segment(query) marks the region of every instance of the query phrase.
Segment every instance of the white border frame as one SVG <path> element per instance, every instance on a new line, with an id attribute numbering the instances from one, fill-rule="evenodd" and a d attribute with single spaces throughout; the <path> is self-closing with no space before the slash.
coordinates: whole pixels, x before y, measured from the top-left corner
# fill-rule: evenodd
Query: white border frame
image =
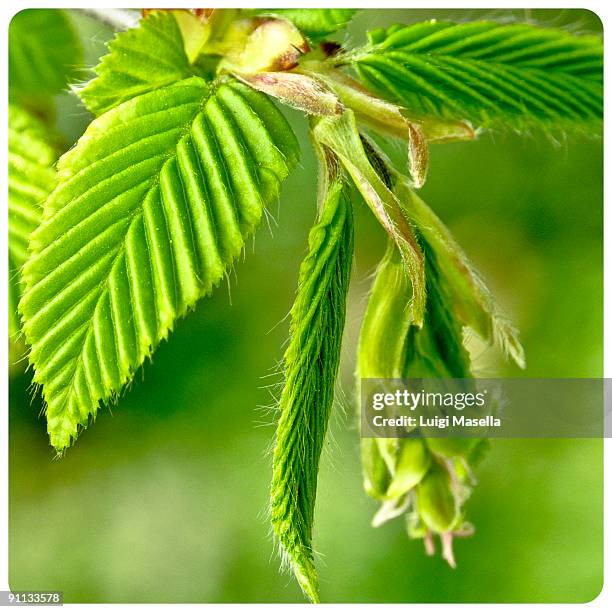
<path id="1" fill-rule="evenodd" d="M 298 3 L 298 7 L 327 8 L 331 3 L 334 7 L 436 9 L 523 9 L 528 8 L 571 9 L 580 8 L 590 10 L 598 15 L 604 26 L 605 74 L 605 101 L 611 95 L 612 62 L 609 58 L 607 28 L 611 26 L 612 4 L 603 0 L 584 0 L 578 4 L 567 0 L 539 0 L 535 6 L 527 7 L 528 1 L 485 2 L 476 0 L 461 2 L 441 2 L 434 0 L 414 4 L 409 0 L 396 2 L 371 0 L 363 2 L 340 0 L 304 0 Z M 523 606 L 569 611 L 587 606 L 592 609 L 609 609 L 612 604 L 612 596 L 610 591 L 611 571 L 607 562 L 612 556 L 612 528 L 605 520 L 612 505 L 612 439 L 605 439 L 604 444 L 604 585 L 601 594 L 589 604 L 480 604 L 479 609 L 502 605 L 513 610 Z M 8 377 L 3 373 L 0 377 L 0 391 L 5 414 L 0 426 L 0 498 L 0 590 L 9 590 L 8 581 Z M 13 15 L 25 8 L 142 8 L 142 3 L 102 0 L 65 0 L 59 3 L 28 2 L 18 3 L 13 0 L 5 0 L 0 8 L 2 17 L 0 83 L 8 85 L 8 25 Z M 612 233 L 612 216 L 609 211 L 610 191 L 604 182 L 604 376 L 612 379 Z M 8 147 L 7 120 L 8 116 L 8 97 L 4 88 L 0 104 L 2 145 L 0 152 L 0 183 L 3 187 L 1 198 L 3 210 L 7 211 L 8 161 L 7 157 Z M 0 293 L 1 299 L 0 321 L 8 321 L 8 296 L 7 291 L 8 271 L 7 248 L 8 227 L 0 230 L 0 251 L 2 255 L 0 266 Z M 380 610 L 409 605 L 413 611 L 435 611 L 453 607 L 466 607 L 474 604 L 369 604 L 368 608 Z M 235 2 L 219 0 L 212 3 L 216 7 L 287 7 L 288 1 L 267 0 Z M 607 153 L 606 143 L 612 132 L 612 124 L 604 123 L 604 176 L 612 176 L 612 161 Z M 160 4 L 167 8 L 183 8 L 200 7 L 207 2 L 164 0 Z M 8 372 L 8 343 L 6 338 L 0 356 L 0 373 Z M 65 604 L 73 610 L 91 610 L 96 604 Z M 227 604 L 183 604 L 187 607 L 206 606 L 214 609 L 227 608 Z M 307 606 L 311 604 L 277 604 L 281 609 Z M 178 604 L 158 604 L 159 609 L 170 610 Z M 114 609 L 130 608 L 130 604 L 114 604 Z M 331 604 L 320 604 L 319 609 L 331 608 Z M 4 212 L 2 219 L 7 223 L 7 216 Z M 354 604 L 335 604 L 344 607 Z M 253 604 L 230 604 L 245 606 Z"/>

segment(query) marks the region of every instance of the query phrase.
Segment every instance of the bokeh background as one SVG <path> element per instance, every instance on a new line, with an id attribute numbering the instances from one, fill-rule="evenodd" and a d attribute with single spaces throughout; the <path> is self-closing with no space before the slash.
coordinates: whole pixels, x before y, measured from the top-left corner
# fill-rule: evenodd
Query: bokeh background
<path id="1" fill-rule="evenodd" d="M 31 398 L 29 373 L 14 373 L 10 381 L 10 587 L 17 590 L 62 590 L 67 602 L 302 602 L 300 591 L 288 574 L 281 574 L 266 518 L 274 419 L 270 386 L 279 382 L 278 365 L 289 326 L 286 319 L 296 287 L 297 271 L 315 213 L 315 166 L 307 141 L 305 121 L 296 113 L 288 113 L 304 145 L 302 166 L 287 182 L 269 228 L 264 223 L 231 280 L 180 323 L 113 409 L 105 409 L 64 458 L 57 460 L 47 442 L 39 397 Z M 344 346 L 341 387 L 320 474 L 315 533 L 323 602 L 583 602 L 595 598 L 602 587 L 602 443 L 596 440 L 497 440 L 477 473 L 479 483 L 468 505 L 469 519 L 477 526 L 474 537 L 456 542 L 457 570 L 450 569 L 439 557 L 426 558 L 421 543 L 407 539 L 401 519 L 374 530 L 368 525 L 377 506 L 362 492 L 353 393 L 354 349 L 371 275 L 384 248 L 384 236 L 364 205 L 356 206 L 356 254 Z M 541 377 L 589 377 L 602 375 L 602 142 L 580 135 L 534 133 L 520 137 L 511 133 L 482 136 L 477 142 L 438 145 L 432 149 L 431 172 L 423 196 L 452 229 L 521 330 L 529 367 L 522 373 L 487 351 L 477 361 L 484 375 Z M 580 31 L 601 31 L 599 19 L 588 11 L 406 11 L 374 10 L 361 12 L 349 29 L 349 40 L 358 44 L 367 28 L 439 17 L 463 20 L 481 17 L 531 19 Z M 91 118 L 67 92 L 57 98 L 59 126 L 69 143 L 75 141 Z M 87 17 L 72 11 L 90 65 L 95 64 L 112 32 Z"/>

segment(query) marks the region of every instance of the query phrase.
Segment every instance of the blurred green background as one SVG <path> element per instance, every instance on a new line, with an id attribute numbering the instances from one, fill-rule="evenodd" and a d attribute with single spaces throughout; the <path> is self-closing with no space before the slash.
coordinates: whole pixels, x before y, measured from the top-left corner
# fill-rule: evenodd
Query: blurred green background
<path id="1" fill-rule="evenodd" d="M 56 460 L 47 442 L 39 397 L 31 399 L 29 374 L 15 375 L 10 382 L 10 587 L 16 590 L 63 590 L 67 602 L 302 602 L 300 591 L 288 574 L 281 574 L 266 518 L 274 418 L 270 385 L 280 382 L 278 371 L 298 269 L 315 211 L 315 170 L 303 118 L 289 114 L 304 146 L 302 166 L 287 182 L 269 228 L 263 225 L 231 280 L 182 321 L 141 372 L 115 408 L 101 410 L 96 422 L 62 460 Z M 468 518 L 477 526 L 474 537 L 456 542 L 457 570 L 450 569 L 439 557 L 426 558 L 421 543 L 407 539 L 401 519 L 375 530 L 368 525 L 377 505 L 362 492 L 353 400 L 354 349 L 371 274 L 384 249 L 384 237 L 364 205 L 356 207 L 356 256 L 345 338 L 341 391 L 321 469 L 315 532 L 323 602 L 583 602 L 594 598 L 602 587 L 602 443 L 596 440 L 498 440 L 478 470 L 479 483 L 468 505 Z M 424 198 L 447 222 L 521 330 L 529 365 L 523 373 L 501 362 L 489 350 L 477 361 L 482 374 L 539 377 L 586 377 L 602 375 L 603 282 L 602 277 L 602 142 L 585 136 L 536 133 L 520 137 L 511 133 L 482 136 L 477 142 L 434 146 Z M 363 41 L 365 28 L 439 17 L 466 20 L 484 16 L 509 19 L 510 11 L 370 11 L 361 12 L 349 30 L 350 42 Z M 513 11 L 516 19 L 534 19 L 580 31 L 601 30 L 600 22 L 590 11 L 573 11 Z M 70 142 L 77 138 L 90 118 L 68 93 L 58 98 L 59 126 Z M 111 33 L 82 15 L 73 14 L 90 64 L 95 63 Z"/>

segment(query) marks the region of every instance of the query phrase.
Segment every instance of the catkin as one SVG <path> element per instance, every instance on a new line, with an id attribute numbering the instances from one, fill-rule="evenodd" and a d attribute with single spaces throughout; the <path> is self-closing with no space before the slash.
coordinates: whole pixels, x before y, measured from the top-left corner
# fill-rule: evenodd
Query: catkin
<path id="1" fill-rule="evenodd" d="M 420 244 L 426 259 L 427 305 L 423 328 L 414 325 L 410 306 L 411 286 L 396 248 L 391 242 L 376 274 L 360 336 L 358 359 L 358 378 L 467 378 L 471 377 L 469 356 L 463 344 L 463 329 L 454 312 L 447 288 L 433 252 L 421 235 Z M 405 513 L 409 537 L 424 539 L 428 553 L 433 552 L 433 534 L 441 536 L 443 557 L 453 566 L 452 536 L 470 532 L 471 526 L 464 522 L 462 505 L 469 495 L 470 463 L 473 449 L 479 446 L 479 440 L 450 438 L 423 438 L 418 436 L 398 439 L 362 439 L 361 451 L 365 492 L 382 503 L 372 522 L 376 526 Z"/>

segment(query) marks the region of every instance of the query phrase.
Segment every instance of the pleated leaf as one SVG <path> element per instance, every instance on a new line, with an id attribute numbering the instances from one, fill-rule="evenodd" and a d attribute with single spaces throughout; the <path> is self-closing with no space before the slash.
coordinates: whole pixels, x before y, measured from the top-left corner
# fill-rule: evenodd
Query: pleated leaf
<path id="1" fill-rule="evenodd" d="M 313 601 L 318 601 L 317 579 L 312 550 L 312 534 L 319 462 L 334 396 L 334 387 L 338 368 L 353 247 L 352 209 L 342 183 L 337 178 L 331 184 L 323 202 L 319 218 L 309 235 L 309 251 L 300 268 L 298 291 L 291 313 L 291 339 L 285 355 L 285 383 L 280 400 L 280 410 L 273 461 L 273 479 L 271 493 L 271 518 L 274 531 L 289 564 L 305 594 Z"/>
<path id="2" fill-rule="evenodd" d="M 235 81 L 210 84 L 196 76 L 128 101 L 94 120 L 76 146 L 59 160 L 59 184 L 45 204 L 46 219 L 31 237 L 32 255 L 23 269 L 27 290 L 20 304 L 26 337 L 31 347 L 30 359 L 35 369 L 34 382 L 42 386 L 51 444 L 61 452 L 96 413 L 100 403 L 113 400 L 180 317 L 218 284 L 259 222 L 265 206 L 278 196 L 280 183 L 296 163 L 298 151 L 294 135 L 281 114 L 265 96 Z"/>
<path id="3" fill-rule="evenodd" d="M 370 33 L 370 46 L 352 56 L 352 63 L 365 83 L 384 97 L 420 114 L 470 120 L 480 126 L 507 125 L 515 129 L 536 124 L 548 125 L 596 127 L 602 119 L 603 105 L 603 43 L 600 37 L 594 35 L 576 36 L 562 30 L 523 24 L 501 24 L 485 21 L 459 24 L 432 20 L 409 26 L 396 26 Z"/>
<path id="4" fill-rule="evenodd" d="M 72 79 L 76 78 L 82 61 L 82 53 L 77 35 L 65 11 L 54 9 L 25 9 L 16 14 L 11 21 L 9 28 L 9 85 L 11 99 L 19 99 L 39 108 L 43 99 L 61 92 Z"/>
<path id="5" fill-rule="evenodd" d="M 134 97 L 191 76 L 191 69 L 185 52 L 182 34 L 175 17 L 171 12 L 156 11 L 141 20 L 136 27 L 117 34 L 108 44 L 109 53 L 103 57 L 94 70 L 96 76 L 83 87 L 77 89 L 77 93 L 88 109 L 95 115 L 99 115 L 119 104 Z"/>
<path id="6" fill-rule="evenodd" d="M 42 204 L 54 188 L 56 176 L 54 166 L 57 157 L 57 153 L 48 136 L 46 126 L 32 114 L 16 105 L 10 103 L 9 107 L 8 196 L 9 226 L 9 332 L 13 337 L 20 329 L 17 307 L 21 293 L 21 269 L 27 258 L 29 237 L 39 224 L 42 216 Z"/>
<path id="7" fill-rule="evenodd" d="M 318 41 L 346 27 L 357 11 L 357 9 L 330 8 L 328 9 L 270 9 L 258 10 L 257 12 L 261 14 L 274 15 L 292 21 L 296 27 L 302 31 L 308 38 L 314 41 Z"/>

